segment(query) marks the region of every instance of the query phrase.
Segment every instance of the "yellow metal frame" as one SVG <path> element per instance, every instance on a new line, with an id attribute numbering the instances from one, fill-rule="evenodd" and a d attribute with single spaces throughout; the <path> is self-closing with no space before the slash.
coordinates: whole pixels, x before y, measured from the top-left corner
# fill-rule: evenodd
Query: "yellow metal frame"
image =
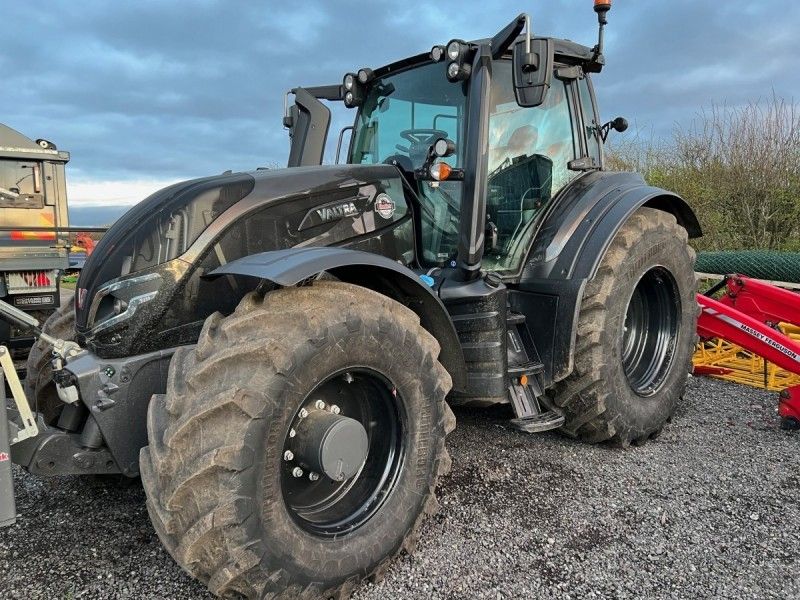
<path id="1" fill-rule="evenodd" d="M 727 341 L 719 339 L 714 339 L 704 342 L 700 342 L 693 357 L 693 366 L 704 366 L 731 369 L 731 373 L 724 375 L 711 375 L 716 378 L 774 391 L 780 391 L 788 387 L 800 384 L 800 376 L 783 370 L 771 363 L 767 363 L 763 358 Z M 779 329 L 794 340 L 800 342 L 800 328 L 786 323 L 780 323 Z"/>

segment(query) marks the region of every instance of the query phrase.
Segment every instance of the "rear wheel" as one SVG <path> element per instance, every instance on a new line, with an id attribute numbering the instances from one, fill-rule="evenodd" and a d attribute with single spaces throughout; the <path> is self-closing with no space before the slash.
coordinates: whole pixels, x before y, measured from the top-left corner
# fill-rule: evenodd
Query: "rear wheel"
<path id="1" fill-rule="evenodd" d="M 556 387 L 556 404 L 565 411 L 566 421 L 563 430 L 570 435 L 592 442 L 611 441 L 622 445 L 637 444 L 657 435 L 673 413 L 685 389 L 696 335 L 696 321 L 699 310 L 695 297 L 694 252 L 687 244 L 687 233 L 669 213 L 642 207 L 619 230 L 602 261 L 596 277 L 587 284 L 579 315 L 574 372 Z"/>
<path id="2" fill-rule="evenodd" d="M 249 598 L 345 596 L 364 577 L 380 575 L 395 554 L 413 548 L 422 518 L 437 507 L 433 492 L 439 475 L 449 470 L 450 462 L 443 440 L 456 422 L 444 400 L 452 381 L 438 360 L 439 346 L 410 310 L 373 291 L 337 282 L 318 282 L 311 286 L 278 290 L 261 297 L 249 294 L 231 316 L 212 315 L 206 322 L 195 349 L 179 349 L 171 362 L 167 393 L 153 396 L 148 415 L 149 446 L 141 451 L 141 472 L 151 518 L 162 542 L 179 564 L 218 595 L 241 594 Z"/>

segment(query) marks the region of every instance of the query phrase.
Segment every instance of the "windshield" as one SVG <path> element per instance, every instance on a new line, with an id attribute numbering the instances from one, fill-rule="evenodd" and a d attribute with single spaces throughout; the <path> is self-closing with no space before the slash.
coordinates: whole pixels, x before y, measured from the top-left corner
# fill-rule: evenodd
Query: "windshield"
<path id="1" fill-rule="evenodd" d="M 446 63 L 430 63 L 375 80 L 370 87 L 356 121 L 350 162 L 364 164 L 395 163 L 408 173 L 423 166 L 430 144 L 442 136 L 456 143 L 456 154 L 443 160 L 455 167 L 460 167 L 463 159 L 464 115 L 466 108 L 466 84 L 450 82 L 445 75 Z M 418 181 L 416 185 L 421 204 L 422 263 L 440 265 L 455 257 L 458 242 L 459 220 L 462 190 L 462 182 Z"/>
<path id="2" fill-rule="evenodd" d="M 370 87 L 356 122 L 351 163 L 373 164 L 382 163 L 394 158 L 405 159 L 402 164 L 408 164 L 408 158 L 415 169 L 421 167 L 431 141 L 442 136 L 459 143 L 461 118 L 465 106 L 466 97 L 463 84 L 448 82 L 443 63 L 431 63 L 376 80 Z"/>

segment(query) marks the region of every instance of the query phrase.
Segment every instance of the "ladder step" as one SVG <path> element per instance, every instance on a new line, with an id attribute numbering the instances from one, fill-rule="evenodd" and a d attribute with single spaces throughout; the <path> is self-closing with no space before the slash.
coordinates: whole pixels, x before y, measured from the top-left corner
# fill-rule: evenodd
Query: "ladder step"
<path id="1" fill-rule="evenodd" d="M 520 325 L 526 322 L 526 318 L 524 314 L 513 312 L 509 310 L 506 317 L 506 322 L 508 326 L 513 326 Z"/>
<path id="2" fill-rule="evenodd" d="M 517 365 L 510 365 L 508 369 L 509 378 L 518 378 L 524 375 L 528 375 L 528 376 L 541 374 L 544 370 L 544 366 L 541 362 L 531 361 Z"/>
<path id="3" fill-rule="evenodd" d="M 538 414 L 522 418 L 515 418 L 510 421 L 511 425 L 516 429 L 528 433 L 536 433 L 550 430 L 558 428 L 564 424 L 565 420 L 564 416 L 552 410 L 549 410 Z"/>

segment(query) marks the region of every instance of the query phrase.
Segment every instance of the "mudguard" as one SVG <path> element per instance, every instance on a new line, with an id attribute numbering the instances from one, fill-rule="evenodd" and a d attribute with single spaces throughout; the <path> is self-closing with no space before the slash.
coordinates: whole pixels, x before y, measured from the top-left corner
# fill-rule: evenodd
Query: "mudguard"
<path id="1" fill-rule="evenodd" d="M 251 276 L 270 281 L 284 287 L 292 286 L 326 271 L 340 280 L 368 288 L 393 298 L 411 309 L 419 316 L 421 325 L 437 339 L 441 348 L 439 360 L 451 375 L 454 390 L 465 390 L 467 377 L 464 358 L 456 331 L 446 309 L 436 294 L 413 271 L 399 263 L 380 255 L 339 247 L 314 247 L 279 250 L 254 254 L 228 263 L 203 276 L 211 278 L 227 275 Z"/>
<path id="2" fill-rule="evenodd" d="M 593 172 L 579 178 L 558 197 L 539 228 L 520 275 L 518 291 L 510 294 L 512 308 L 521 312 L 538 316 L 528 322 L 544 364 L 547 384 L 564 379 L 572 372 L 578 315 L 585 285 L 595 274 L 605 253 L 619 229 L 637 209 L 646 206 L 672 213 L 691 238 L 701 237 L 702 231 L 696 215 L 684 200 L 675 194 L 646 184 L 639 174 L 619 172 Z"/>

